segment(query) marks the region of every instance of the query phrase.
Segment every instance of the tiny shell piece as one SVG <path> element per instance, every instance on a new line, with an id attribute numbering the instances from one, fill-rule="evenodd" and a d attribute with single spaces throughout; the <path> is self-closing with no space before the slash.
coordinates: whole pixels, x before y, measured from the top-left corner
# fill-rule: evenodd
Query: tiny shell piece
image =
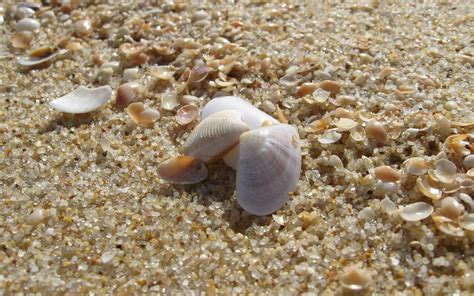
<path id="1" fill-rule="evenodd" d="M 350 134 L 351 139 L 355 141 L 363 141 L 366 137 L 366 133 L 365 129 L 361 126 L 354 127 L 356 128 L 351 129 Z"/>
<path id="2" fill-rule="evenodd" d="M 442 192 L 440 189 L 433 186 L 426 175 L 418 177 L 418 178 L 416 182 L 416 188 L 424 195 L 432 199 L 436 200 L 441 198 L 442 196 Z"/>
<path id="3" fill-rule="evenodd" d="M 322 103 L 326 102 L 329 97 L 331 93 L 328 91 L 321 88 L 319 88 L 313 93 L 313 97 L 314 101 L 319 102 L 317 103 Z"/>
<path id="4" fill-rule="evenodd" d="M 158 165 L 158 174 L 160 178 L 166 181 L 177 184 L 192 184 L 200 182 L 206 179 L 208 172 L 206 167 L 201 162 L 194 158 L 189 156 L 177 156 L 169 159 L 163 162 Z"/>
<path id="5" fill-rule="evenodd" d="M 76 89 L 70 93 L 64 96 L 54 100 L 49 103 L 51 107 L 63 112 L 76 114 L 87 113 L 96 110 L 108 102 L 112 95 L 112 90 L 109 85 L 90 89 L 84 86 L 80 86 Z"/>
<path id="6" fill-rule="evenodd" d="M 381 206 L 384 211 L 388 214 L 392 214 L 396 213 L 397 209 L 396 205 L 395 204 L 389 197 L 385 197 L 381 202 Z"/>
<path id="7" fill-rule="evenodd" d="M 185 105 L 178 110 L 176 115 L 175 117 L 177 121 L 180 125 L 186 125 L 197 119 L 199 116 L 199 110 L 197 106 L 191 105 Z"/>
<path id="8" fill-rule="evenodd" d="M 354 268 L 342 274 L 340 278 L 341 284 L 344 288 L 350 290 L 355 291 L 359 291 L 364 289 L 367 288 L 370 284 L 372 280 L 370 275 L 367 271 L 356 268 Z"/>
<path id="9" fill-rule="evenodd" d="M 339 93 L 340 93 L 342 87 L 340 83 L 335 81 L 328 80 L 324 80 L 326 81 L 322 81 L 319 85 L 319 88 L 330 92 L 331 94 L 331 96 L 335 96 Z"/>
<path id="10" fill-rule="evenodd" d="M 158 79 L 165 80 L 170 80 L 172 79 L 175 72 L 175 70 L 173 67 L 169 66 L 155 66 L 151 68 L 151 73 L 153 77 Z"/>
<path id="11" fill-rule="evenodd" d="M 176 91 L 172 91 L 168 90 L 162 96 L 161 103 L 161 107 L 166 110 L 170 111 L 179 106 L 178 98 L 177 95 Z"/>
<path id="12" fill-rule="evenodd" d="M 399 212 L 400 217 L 404 220 L 407 221 L 412 222 L 422 220 L 430 216 L 433 212 L 433 206 L 425 202 L 417 202 L 404 206 L 400 207 Z"/>
<path id="13" fill-rule="evenodd" d="M 460 217 L 458 221 L 459 221 L 459 225 L 463 228 L 470 231 L 474 231 L 474 213 L 468 213 L 470 214 L 466 214 Z"/>
<path id="14" fill-rule="evenodd" d="M 341 132 L 346 131 L 348 131 L 357 126 L 357 122 L 354 121 L 354 120 L 347 118 L 340 118 L 335 124 L 337 128 L 337 131 Z"/>
<path id="15" fill-rule="evenodd" d="M 135 67 L 136 68 L 128 68 L 123 71 L 123 74 L 122 81 L 127 82 L 128 82 L 136 78 L 139 71 L 139 69 Z"/>
<path id="16" fill-rule="evenodd" d="M 382 145 L 386 143 L 388 139 L 388 135 L 385 128 L 382 124 L 374 122 L 373 123 L 372 121 L 368 123 L 366 127 L 366 131 L 367 135 L 370 140 L 373 140 L 379 144 Z"/>
<path id="17" fill-rule="evenodd" d="M 30 18 L 23 18 L 23 19 L 19 21 L 16 25 L 16 30 L 17 32 L 26 31 L 36 31 L 40 29 L 40 24 L 37 20 Z"/>
<path id="18" fill-rule="evenodd" d="M 414 157 L 409 159 L 405 161 L 406 166 L 406 170 L 409 174 L 413 175 L 418 176 L 424 175 L 428 170 L 428 166 L 427 162 L 423 159 L 419 157 Z"/>
<path id="19" fill-rule="evenodd" d="M 140 123 L 145 124 L 150 124 L 154 122 L 160 118 L 160 114 L 157 110 L 151 109 L 145 109 L 140 115 Z"/>
<path id="20" fill-rule="evenodd" d="M 400 178 L 400 174 L 398 170 L 396 170 L 389 166 L 380 166 L 373 169 L 374 175 L 379 179 L 384 182 L 395 182 L 399 180 Z"/>
<path id="21" fill-rule="evenodd" d="M 296 92 L 296 97 L 299 98 L 310 94 L 314 92 L 317 87 L 317 85 L 313 83 L 303 83 L 298 89 Z"/>
<path id="22" fill-rule="evenodd" d="M 453 220 L 456 220 L 461 214 L 464 209 L 464 208 L 461 203 L 458 202 L 455 198 L 451 197 L 447 197 L 441 200 L 440 214 L 444 216 Z"/>
<path id="23" fill-rule="evenodd" d="M 466 156 L 463 161 L 463 165 L 466 169 L 470 169 L 474 167 L 474 154 L 473 154 Z"/>
<path id="24" fill-rule="evenodd" d="M 135 82 L 131 82 L 120 85 L 118 88 L 115 102 L 118 107 L 122 108 L 126 107 L 131 103 L 136 101 L 140 93 L 140 84 L 139 84 Z"/>
<path id="25" fill-rule="evenodd" d="M 318 142 L 322 144 L 330 144 L 335 143 L 341 139 L 342 135 L 334 130 L 331 130 L 324 133 L 318 137 Z"/>
<path id="26" fill-rule="evenodd" d="M 41 208 L 36 208 L 31 214 L 26 217 L 25 222 L 31 225 L 37 225 L 43 221 L 45 215 L 44 214 L 44 210 Z"/>
<path id="27" fill-rule="evenodd" d="M 131 116 L 133 121 L 137 124 L 139 124 L 141 120 L 140 119 L 140 115 L 144 110 L 145 112 L 145 108 L 142 102 L 135 102 L 130 104 L 129 104 L 126 109 L 126 112 Z"/>
<path id="28" fill-rule="evenodd" d="M 23 49 L 29 48 L 34 36 L 32 32 L 30 31 L 22 31 L 20 32 L 16 32 L 11 38 L 11 43 L 14 48 L 18 48 Z"/>

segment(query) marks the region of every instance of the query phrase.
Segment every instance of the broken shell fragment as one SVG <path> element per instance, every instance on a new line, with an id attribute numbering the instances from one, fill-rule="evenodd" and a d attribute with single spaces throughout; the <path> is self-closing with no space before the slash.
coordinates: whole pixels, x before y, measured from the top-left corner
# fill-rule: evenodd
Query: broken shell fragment
<path id="1" fill-rule="evenodd" d="M 412 174 L 410 175 L 420 176 L 425 174 L 428 170 L 428 166 L 427 162 L 423 159 L 419 157 L 414 157 L 405 161 L 404 165 L 406 165 L 406 169 L 407 173 Z"/>
<path id="2" fill-rule="evenodd" d="M 434 212 L 432 216 L 433 221 L 437 229 L 444 233 L 452 236 L 463 237 L 464 235 L 464 231 L 462 227 L 455 221 L 451 220 L 451 219 L 441 215 L 437 212 Z"/>
<path id="3" fill-rule="evenodd" d="M 412 222 L 422 220 L 430 216 L 433 212 L 433 206 L 425 202 L 417 202 L 405 206 L 401 206 L 399 210 L 399 214 L 402 219 L 406 221 Z"/>
<path id="4" fill-rule="evenodd" d="M 178 95 L 177 97 L 177 92 L 172 90 L 168 90 L 162 95 L 161 102 L 161 107 L 166 110 L 169 111 L 170 111 L 179 106 Z"/>
<path id="5" fill-rule="evenodd" d="M 16 25 L 16 30 L 17 32 L 26 31 L 34 32 L 39 30 L 41 25 L 40 24 L 37 20 L 30 18 L 22 18 Z"/>
<path id="6" fill-rule="evenodd" d="M 87 113 L 96 110 L 108 102 L 112 95 L 112 91 L 110 86 L 103 86 L 95 88 L 90 89 L 84 86 L 80 86 L 70 93 L 64 96 L 54 100 L 49 103 L 51 107 L 63 112 L 76 114 Z"/>
<path id="7" fill-rule="evenodd" d="M 139 124 L 141 120 L 140 119 L 140 115 L 145 109 L 144 104 L 141 102 L 134 102 L 136 103 L 132 103 L 127 106 L 126 111 L 132 119 L 136 124 Z"/>
<path id="8" fill-rule="evenodd" d="M 172 79 L 175 72 L 176 71 L 174 67 L 170 66 L 155 66 L 151 68 L 151 74 L 154 78 L 164 80 L 170 80 Z"/>
<path id="9" fill-rule="evenodd" d="M 21 31 L 14 34 L 13 34 L 10 40 L 11 41 L 11 45 L 15 48 L 25 49 L 29 48 L 34 36 L 32 32 L 30 31 Z"/>
<path id="10" fill-rule="evenodd" d="M 241 114 L 236 111 L 222 111 L 213 114 L 199 123 L 190 135 L 185 144 L 185 155 L 192 156 L 206 163 L 215 159 L 229 151 L 236 145 L 238 144 L 240 135 L 249 130 L 248 126 L 242 121 Z"/>
<path id="11" fill-rule="evenodd" d="M 329 91 L 331 95 L 331 96 L 335 96 L 339 93 L 340 93 L 342 87 L 340 83 L 335 81 L 328 80 L 324 80 L 319 84 L 319 88 L 324 89 L 322 90 Z"/>
<path id="12" fill-rule="evenodd" d="M 346 272 L 341 275 L 340 279 L 342 287 L 349 290 L 354 291 L 360 291 L 368 287 L 370 284 L 372 280 L 370 275 L 367 271 L 356 268 L 353 268 Z"/>
<path id="13" fill-rule="evenodd" d="M 385 128 L 382 124 L 375 122 L 372 121 L 367 124 L 366 128 L 366 132 L 369 139 L 374 141 L 378 144 L 380 145 L 384 145 L 387 141 L 388 139 L 388 135 Z"/>
<path id="14" fill-rule="evenodd" d="M 192 157 L 188 156 L 177 156 L 169 159 L 163 162 L 158 165 L 158 176 L 162 179 L 169 182 L 177 184 L 192 184 L 200 182 L 206 179 L 208 172 L 206 167 L 198 160 Z"/>
<path id="15" fill-rule="evenodd" d="M 158 111 L 151 109 L 147 109 L 140 113 L 140 122 L 138 123 L 145 124 L 150 124 L 154 122 L 160 118 L 160 114 Z"/>
<path id="16" fill-rule="evenodd" d="M 120 85 L 117 90 L 116 100 L 115 102 L 118 107 L 122 108 L 126 107 L 131 103 L 136 101 L 138 96 L 139 96 L 141 88 L 139 83 L 134 82 L 131 82 Z"/>
<path id="17" fill-rule="evenodd" d="M 441 189 L 438 188 L 433 185 L 430 181 L 427 175 L 426 175 L 418 177 L 416 183 L 416 188 L 424 195 L 432 199 L 436 200 L 441 198 L 442 197 L 442 193 Z"/>
<path id="18" fill-rule="evenodd" d="M 241 207 L 250 213 L 256 215 L 266 215 L 274 212 L 285 204 L 289 197 L 288 193 L 294 191 L 300 175 L 301 167 L 301 153 L 298 141 L 299 137 L 295 127 L 285 124 L 274 124 L 243 133 L 240 137 L 240 151 L 237 175 L 237 200 Z"/>
<path id="19" fill-rule="evenodd" d="M 178 124 L 182 125 L 186 125 L 197 119 L 199 116 L 199 110 L 197 106 L 191 105 L 185 105 L 178 110 L 176 115 L 175 117 Z"/>
<path id="20" fill-rule="evenodd" d="M 322 144 L 330 144 L 335 143 L 341 139 L 342 135 L 333 129 L 322 134 L 318 137 L 318 142 Z"/>

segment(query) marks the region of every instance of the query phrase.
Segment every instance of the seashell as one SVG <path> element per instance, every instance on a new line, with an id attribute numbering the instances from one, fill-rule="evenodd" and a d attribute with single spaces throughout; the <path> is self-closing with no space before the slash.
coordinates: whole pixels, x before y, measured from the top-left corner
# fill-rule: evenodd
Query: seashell
<path id="1" fill-rule="evenodd" d="M 128 82 L 136 78 L 138 74 L 139 70 L 136 66 L 135 68 L 128 68 L 123 71 L 122 81 L 124 82 Z"/>
<path id="2" fill-rule="evenodd" d="M 118 87 L 117 92 L 115 103 L 118 107 L 122 108 L 126 107 L 131 103 L 136 101 L 138 96 L 139 96 L 141 89 L 140 84 L 139 84 L 135 82 L 130 82 L 121 85 Z"/>
<path id="3" fill-rule="evenodd" d="M 393 214 L 397 212 L 397 207 L 393 201 L 388 197 L 385 197 L 381 202 L 381 206 L 384 211 L 388 214 Z"/>
<path id="4" fill-rule="evenodd" d="M 31 43 L 33 40 L 34 36 L 32 32 L 30 31 L 21 31 L 13 34 L 10 40 L 11 42 L 12 47 L 16 48 L 25 49 L 29 48 Z"/>
<path id="5" fill-rule="evenodd" d="M 474 231 L 474 213 L 467 213 L 459 218 L 458 221 L 459 225 L 463 228 L 470 231 Z"/>
<path id="6" fill-rule="evenodd" d="M 39 30 L 41 25 L 40 24 L 37 20 L 30 18 L 22 18 L 16 25 L 16 32 L 26 31 L 30 31 L 32 32 L 37 31 Z"/>
<path id="7" fill-rule="evenodd" d="M 450 136 L 446 138 L 445 143 L 445 144 L 447 148 L 455 153 L 463 156 L 468 155 L 471 153 L 470 149 L 468 148 L 467 147 L 469 143 L 465 141 L 468 137 L 468 135 L 466 134 L 456 134 Z"/>
<path id="8" fill-rule="evenodd" d="M 474 211 L 474 201 L 471 197 L 471 196 L 465 193 L 459 193 L 458 196 L 459 200 L 463 202 L 469 206 L 470 210 L 470 211 Z"/>
<path id="9" fill-rule="evenodd" d="M 351 111 L 341 107 L 339 107 L 334 110 L 334 116 L 338 118 L 346 118 L 350 119 L 353 118 L 353 111 Z"/>
<path id="10" fill-rule="evenodd" d="M 177 122 L 181 125 L 186 125 L 197 119 L 199 116 L 199 110 L 197 106 L 191 105 L 185 105 L 178 110 L 176 115 L 175 117 Z"/>
<path id="11" fill-rule="evenodd" d="M 64 49 L 57 51 L 49 47 L 45 47 L 32 51 L 29 57 L 19 57 L 18 60 L 19 65 L 26 67 L 33 67 L 51 61 L 55 58 L 68 52 L 68 50 Z"/>
<path id="12" fill-rule="evenodd" d="M 243 133 L 240 137 L 240 142 L 239 161 L 237 171 L 237 200 L 241 207 L 250 213 L 256 215 L 266 215 L 274 212 L 284 205 L 289 198 L 288 193 L 295 190 L 300 175 L 301 167 L 301 153 L 299 145 L 299 139 L 297 131 L 295 127 L 285 124 L 274 124 Z"/>
<path id="13" fill-rule="evenodd" d="M 207 77 L 214 69 L 208 66 L 204 65 L 200 65 L 193 68 L 189 74 L 188 82 L 189 84 L 198 83 L 205 80 Z"/>
<path id="14" fill-rule="evenodd" d="M 366 133 L 365 128 L 364 128 L 361 126 L 356 126 L 355 128 L 351 129 L 350 134 L 351 139 L 357 142 L 359 141 L 363 141 L 366 137 Z"/>
<path id="15" fill-rule="evenodd" d="M 342 135 L 333 129 L 322 134 L 318 137 L 318 142 L 322 144 L 331 144 L 335 143 L 341 139 Z"/>
<path id="16" fill-rule="evenodd" d="M 412 174 L 410 175 L 420 176 L 425 174 L 428 170 L 428 163 L 423 159 L 419 157 L 414 157 L 405 161 L 404 164 L 406 168 L 407 173 Z"/>
<path id="17" fill-rule="evenodd" d="M 369 139 L 375 141 L 377 144 L 382 145 L 386 144 L 388 139 L 388 135 L 386 130 L 384 126 L 382 124 L 372 121 L 367 124 L 366 128 L 366 132 Z"/>
<path id="18" fill-rule="evenodd" d="M 402 219 L 406 221 L 412 222 L 422 220 L 430 216 L 433 212 L 433 206 L 425 202 L 417 202 L 405 206 L 401 206 L 399 210 L 399 214 Z"/>
<path id="19" fill-rule="evenodd" d="M 173 76 L 176 71 L 176 69 L 174 67 L 170 66 L 153 66 L 151 69 L 151 74 L 154 78 L 164 80 L 170 80 L 174 78 L 174 76 Z"/>
<path id="20" fill-rule="evenodd" d="M 442 215 L 453 220 L 456 220 L 461 214 L 464 210 L 463 206 L 459 201 L 452 197 L 447 197 L 441 200 L 440 213 Z"/>
<path id="21" fill-rule="evenodd" d="M 224 96 L 215 98 L 205 105 L 202 111 L 201 116 L 203 120 L 215 113 L 220 111 L 227 110 L 234 110 L 240 112 L 242 120 L 251 129 L 255 129 L 260 127 L 262 123 L 266 121 L 272 123 L 278 123 L 278 121 L 272 117 L 260 110 L 255 107 L 249 102 L 240 98 L 232 96 Z"/>
<path id="22" fill-rule="evenodd" d="M 239 169 L 238 168 L 239 157 L 240 145 L 238 144 L 228 152 L 223 155 L 223 160 L 226 164 L 227 165 L 235 170 Z"/>
<path id="23" fill-rule="evenodd" d="M 204 119 L 196 127 L 190 135 L 185 144 L 185 154 L 193 157 L 205 163 L 216 159 L 232 149 L 235 146 L 239 143 L 239 138 L 241 134 L 249 130 L 249 128 L 242 120 L 242 116 L 238 111 L 228 110 L 215 113 Z"/>
<path id="24" fill-rule="evenodd" d="M 276 110 L 278 117 L 279 121 L 282 123 L 288 123 L 288 121 L 283 112 L 279 106 L 279 105 L 276 106 Z M 273 122 L 265 120 L 261 125 L 262 127 L 265 123 L 265 125 L 273 124 L 271 123 Z"/>
<path id="25" fill-rule="evenodd" d="M 347 118 L 340 118 L 335 124 L 336 128 L 337 126 L 337 131 L 340 132 L 348 131 L 352 129 L 358 125 L 358 123 L 351 119 Z"/>
<path id="26" fill-rule="evenodd" d="M 430 183 L 429 178 L 425 175 L 418 177 L 418 178 L 416 182 L 416 188 L 424 195 L 432 199 L 436 200 L 441 198 L 442 197 L 442 193 L 441 189 L 437 188 L 432 184 Z"/>
<path id="27" fill-rule="evenodd" d="M 44 220 L 45 216 L 45 210 L 44 210 L 41 208 L 37 208 L 25 218 L 25 222 L 28 224 L 35 226 L 39 224 Z"/>
<path id="28" fill-rule="evenodd" d="M 144 104 L 140 102 L 136 102 L 128 105 L 127 109 L 126 107 L 126 112 L 131 116 L 133 121 L 137 124 L 143 124 L 145 125 L 150 124 L 156 121 L 160 117 L 160 113 L 158 111 L 151 109 L 145 109 Z"/>
<path id="29" fill-rule="evenodd" d="M 108 102 L 112 95 L 112 89 L 108 86 L 103 86 L 89 89 L 89 88 L 83 86 L 79 86 L 78 88 L 66 95 L 54 100 L 49 103 L 51 107 L 63 112 L 76 114 L 87 113 L 96 110 Z"/>
<path id="30" fill-rule="evenodd" d="M 432 216 L 433 221 L 438 230 L 439 230 L 444 233 L 452 236 L 463 237 L 464 235 L 464 231 L 457 222 L 450 219 L 439 214 L 439 213 L 435 212 Z"/>
<path id="31" fill-rule="evenodd" d="M 474 167 L 474 154 L 469 154 L 471 155 L 468 155 L 464 158 L 463 163 L 464 168 L 468 169 L 468 170 Z"/>
<path id="32" fill-rule="evenodd" d="M 343 288 L 353 291 L 360 291 L 368 287 L 372 281 L 370 274 L 366 271 L 361 269 L 355 268 L 353 268 L 348 271 L 342 274 L 340 278 L 341 284 Z"/>
<path id="33" fill-rule="evenodd" d="M 316 90 L 317 86 L 316 84 L 312 83 L 304 83 L 297 89 L 296 93 L 296 97 L 298 98 L 311 94 Z"/>
<path id="34" fill-rule="evenodd" d="M 91 34 L 93 30 L 92 24 L 90 20 L 86 19 L 82 19 L 84 20 L 79 20 L 74 23 L 74 29 L 76 34 L 81 37 L 85 37 Z"/>
<path id="35" fill-rule="evenodd" d="M 206 179 L 208 172 L 206 167 L 198 160 L 192 157 L 188 156 L 177 156 L 169 159 L 163 162 L 158 165 L 158 176 L 162 179 L 169 182 L 177 184 L 192 184 L 200 182 Z"/>
<path id="36" fill-rule="evenodd" d="M 314 100 L 315 101 L 319 103 L 323 103 L 327 101 L 331 93 L 330 92 L 330 91 L 325 90 L 321 88 L 319 88 L 315 91 L 313 92 L 313 96 L 312 96 Z"/>
<path id="37" fill-rule="evenodd" d="M 329 117 L 325 117 L 327 118 L 322 118 L 318 120 L 316 120 L 310 123 L 305 129 L 305 131 L 309 132 L 313 132 L 316 133 L 325 130 L 329 127 L 331 123 L 331 118 Z"/>
<path id="38" fill-rule="evenodd" d="M 437 127 L 440 133 L 444 136 L 449 135 L 451 132 L 451 125 L 450 121 L 443 115 L 438 113 L 436 114 L 434 114 L 434 119 L 437 125 Z"/>
<path id="39" fill-rule="evenodd" d="M 340 93 L 342 86 L 339 82 L 328 80 L 324 80 L 319 84 L 319 88 L 324 89 L 322 90 L 329 91 L 332 97 L 336 96 L 339 92 Z"/>
<path id="40" fill-rule="evenodd" d="M 446 159 L 441 159 L 435 162 L 435 169 L 432 173 L 435 178 L 443 183 L 451 183 L 455 180 L 456 176 L 457 167 L 454 163 Z"/>
<path id="41" fill-rule="evenodd" d="M 383 182 L 395 182 L 399 180 L 400 178 L 400 173 L 396 170 L 389 166 L 380 166 L 373 169 L 373 173 L 375 177 L 379 179 Z"/>
<path id="42" fill-rule="evenodd" d="M 176 91 L 172 90 L 168 90 L 162 95 L 161 102 L 161 107 L 166 110 L 170 111 L 179 106 L 178 96 Z"/>

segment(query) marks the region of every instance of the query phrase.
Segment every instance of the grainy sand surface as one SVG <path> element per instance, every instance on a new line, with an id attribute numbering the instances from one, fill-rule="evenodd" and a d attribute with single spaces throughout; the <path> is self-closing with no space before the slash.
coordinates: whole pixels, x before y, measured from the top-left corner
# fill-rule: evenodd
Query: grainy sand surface
<path id="1" fill-rule="evenodd" d="M 0 294 L 105 294 L 124 295 L 148 293 L 171 294 L 343 294 L 359 289 L 365 294 L 434 295 L 450 294 L 467 295 L 474 291 L 473 220 L 473 156 L 474 151 L 473 58 L 473 1 L 373 1 L 295 1 L 296 5 L 270 1 L 107 1 L 72 1 L 64 6 L 38 5 L 37 11 L 2 4 L 0 29 Z M 299 129 L 302 153 L 302 174 L 296 190 L 275 214 L 258 218 L 241 209 L 235 198 L 235 172 L 219 161 L 208 165 L 209 179 L 194 185 L 172 185 L 158 178 L 156 166 L 171 156 L 183 153 L 183 143 L 198 121 L 183 127 L 176 122 L 173 97 L 181 103 L 191 100 L 201 109 L 214 96 L 236 94 L 278 119 L 275 106 L 279 106 L 289 122 Z M 115 93 L 122 80 L 124 68 L 139 67 L 135 79 L 143 88 L 138 100 L 160 112 L 160 118 L 151 125 L 136 125 L 127 113 L 114 105 Z M 114 91 L 111 101 L 97 111 L 81 115 L 66 114 L 52 108 L 47 103 L 81 86 L 110 85 Z M 41 24 L 27 49 L 12 48 L 11 40 L 20 17 L 30 15 Z M 20 66 L 16 57 L 27 57 L 31 50 L 46 46 L 69 51 L 33 69 Z M 206 65 L 212 69 L 202 82 L 190 83 L 190 71 Z M 328 99 L 323 80 L 332 80 L 340 86 Z M 169 78 L 158 75 L 166 65 L 172 66 Z M 396 170 L 387 174 L 373 168 L 386 165 Z M 80 20 L 90 20 L 93 30 L 88 30 Z"/>

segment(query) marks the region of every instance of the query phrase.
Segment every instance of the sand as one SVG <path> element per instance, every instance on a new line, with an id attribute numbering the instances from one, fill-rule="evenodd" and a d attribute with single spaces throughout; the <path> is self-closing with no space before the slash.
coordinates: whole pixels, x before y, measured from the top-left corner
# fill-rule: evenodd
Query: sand
<path id="1" fill-rule="evenodd" d="M 473 220 L 473 174 L 468 157 L 474 153 L 473 73 L 474 55 L 472 47 L 473 9 L 472 1 L 314 1 L 286 4 L 269 1 L 108 1 L 115 4 L 95 4 L 91 1 L 74 1 L 61 7 L 44 5 L 30 10 L 2 4 L 0 24 L 0 294 L 109 294 L 118 295 L 141 294 L 339 294 L 348 293 L 416 295 L 469 294 L 474 291 Z M 286 204 L 272 215 L 260 217 L 246 213 L 235 200 L 235 172 L 220 161 L 208 164 L 208 180 L 192 185 L 173 185 L 157 177 L 157 165 L 170 157 L 183 153 L 183 145 L 198 121 L 179 126 L 174 115 L 187 101 L 201 108 L 215 96 L 232 95 L 241 97 L 278 119 L 277 105 L 291 124 L 298 128 L 302 153 L 301 179 Z M 114 92 L 110 102 L 96 111 L 80 115 L 66 114 L 54 109 L 47 103 L 81 86 L 94 87 L 109 84 Z M 126 76 L 143 87 L 138 100 L 146 107 L 160 112 L 160 117 L 150 125 L 137 125 L 123 109 L 114 105 L 116 91 L 123 82 L 124 68 L 138 67 L 137 77 Z M 41 25 L 28 49 L 12 48 L 11 41 L 18 19 L 31 14 Z M 48 62 L 32 68 L 21 67 L 16 59 L 42 46 L 69 50 Z M 424 202 L 423 219 L 410 222 L 396 211 L 416 202 Z M 457 174 L 445 184 L 435 178 L 440 159 L 448 159 Z M 393 180 L 382 180 L 371 169 L 387 164 L 400 175 Z M 212 70 L 200 83 L 189 83 L 190 71 L 207 64 Z M 419 177 L 439 189 L 439 196 L 429 198 L 416 184 Z M 420 157 L 427 168 L 417 176 L 407 166 L 413 157 Z M 456 211 L 449 221 L 441 200 L 453 197 Z M 341 87 L 328 97 L 322 81 L 331 80 Z M 357 125 L 348 130 L 336 126 L 341 118 L 350 118 Z M 157 66 L 169 66 L 170 75 L 161 78 Z"/>

